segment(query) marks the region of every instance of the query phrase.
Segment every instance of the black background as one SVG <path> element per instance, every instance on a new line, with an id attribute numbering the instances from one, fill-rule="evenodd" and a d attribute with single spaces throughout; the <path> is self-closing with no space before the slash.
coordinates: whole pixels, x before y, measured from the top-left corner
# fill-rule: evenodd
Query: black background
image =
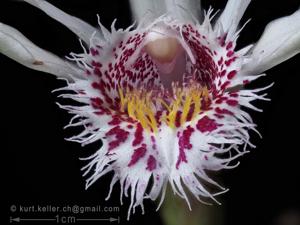
<path id="1" fill-rule="evenodd" d="M 61 128 L 69 122 L 70 116 L 56 105 L 57 98 L 51 91 L 65 84 L 61 81 L 56 80 L 53 76 L 28 69 L 1 55 L 0 54 L 1 100 L 2 139 L 1 150 L 2 171 L 1 186 L 6 188 L 2 193 L 1 199 L 6 215 L 2 219 L 5 223 L 9 223 L 9 216 L 13 216 L 8 207 L 13 204 L 52 204 L 56 205 L 71 204 L 88 205 L 93 203 L 110 206 L 119 206 L 119 188 L 117 184 L 110 201 L 105 201 L 111 176 L 105 176 L 86 191 L 84 180 L 81 176 L 80 168 L 83 164 L 77 159 L 96 150 L 95 145 L 83 148 L 78 144 L 65 141 L 64 138 L 76 133 L 75 129 L 65 130 Z M 300 204 L 299 145 L 299 97 L 300 55 L 268 71 L 268 76 L 254 83 L 255 87 L 264 86 L 274 81 L 275 85 L 268 91 L 271 102 L 259 102 L 255 104 L 263 109 L 263 113 L 251 112 L 264 139 L 259 138 L 256 134 L 252 133 L 252 142 L 258 147 L 241 159 L 241 165 L 236 169 L 223 172 L 217 176 L 230 191 L 218 199 L 225 204 L 221 206 L 225 216 L 223 225 L 261 225 L 276 224 L 276 219 L 286 211 L 291 210 L 299 211 Z M 67 28 L 51 19 L 39 10 L 25 3 L 0 0 L 0 21 L 15 27 L 36 44 L 60 56 L 66 55 L 70 52 L 82 52 L 78 40 Z M 98 0 L 56 0 L 51 2 L 63 10 L 92 24 L 97 25 L 96 13 L 100 14 L 102 23 L 108 28 L 114 18 L 118 18 L 117 27 L 125 28 L 131 24 L 131 18 L 128 2 L 121 0 L 102 1 Z M 254 0 L 247 11 L 243 21 L 252 18 L 239 39 L 239 47 L 257 41 L 266 24 L 273 19 L 290 14 L 299 7 L 299 0 L 272 1 Z M 121 224 L 161 224 L 159 214 L 154 210 L 155 204 L 150 201 L 145 201 L 146 214 L 141 216 L 140 209 L 127 223 L 126 218 L 128 203 L 127 198 L 124 207 L 120 208 L 120 214 L 108 214 L 107 216 L 121 216 Z M 222 9 L 227 1 L 221 0 L 204 0 L 203 4 L 205 8 L 212 6 L 216 9 Z"/>

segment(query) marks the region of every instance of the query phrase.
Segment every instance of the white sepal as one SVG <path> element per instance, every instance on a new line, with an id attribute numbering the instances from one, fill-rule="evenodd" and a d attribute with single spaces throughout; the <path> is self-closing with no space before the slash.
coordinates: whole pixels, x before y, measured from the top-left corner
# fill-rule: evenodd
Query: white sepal
<path id="1" fill-rule="evenodd" d="M 183 0 L 185 1 L 179 0 L 165 0 L 167 12 L 171 14 L 174 18 L 180 20 L 180 21 L 189 22 L 194 20 L 192 19 L 195 19 L 200 20 L 201 14 L 201 1 L 199 0 Z"/>
<path id="2" fill-rule="evenodd" d="M 186 1 L 178 0 L 130 0 L 130 4 L 133 16 L 136 21 L 141 22 L 148 22 L 144 20 L 149 20 L 148 23 L 152 22 L 154 18 L 156 18 L 164 14 L 169 14 L 173 18 L 179 21 L 184 22 L 188 22 L 200 19 L 201 15 L 201 0 L 184 0 Z"/>
<path id="3" fill-rule="evenodd" d="M 300 9 L 291 15 L 273 21 L 268 24 L 262 36 L 253 49 L 249 55 L 250 59 L 242 68 L 244 72 L 250 74 L 256 73 L 261 73 L 275 66 L 292 57 L 300 52 Z"/>
<path id="4" fill-rule="evenodd" d="M 238 26 L 243 15 L 251 1 L 252 0 L 228 0 L 228 1 L 224 10 L 218 20 L 216 24 L 217 26 L 221 26 L 221 30 L 225 33 L 227 33 L 227 38 L 231 38 L 236 32 L 238 28 Z"/>
<path id="5" fill-rule="evenodd" d="M 130 0 L 130 7 L 132 12 L 133 18 L 135 21 L 140 22 L 145 20 L 145 18 L 149 18 L 149 19 L 158 17 L 165 13 L 166 13 L 166 9 L 165 2 L 161 0 Z"/>
<path id="6" fill-rule="evenodd" d="M 61 59 L 53 54 L 42 49 L 38 47 L 30 41 L 22 34 L 17 30 L 7 25 L 0 23 L 0 52 L 5 55 L 14 60 L 27 67 L 40 71 L 46 72 L 61 77 L 69 79 L 73 76 L 77 77 L 80 76 L 79 69 L 67 62 Z"/>

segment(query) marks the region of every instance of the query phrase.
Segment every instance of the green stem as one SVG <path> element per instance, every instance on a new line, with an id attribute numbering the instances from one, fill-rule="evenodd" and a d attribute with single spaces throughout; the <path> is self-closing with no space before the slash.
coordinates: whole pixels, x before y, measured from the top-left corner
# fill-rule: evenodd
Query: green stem
<path id="1" fill-rule="evenodd" d="M 185 200 L 173 194 L 172 190 L 167 190 L 166 196 L 164 202 L 160 211 L 163 222 L 164 225 L 223 225 L 223 211 L 224 207 L 216 205 L 211 206 L 203 204 L 197 201 L 193 200 L 193 196 L 189 198 L 192 206 L 192 211 L 190 211 L 187 204 Z"/>

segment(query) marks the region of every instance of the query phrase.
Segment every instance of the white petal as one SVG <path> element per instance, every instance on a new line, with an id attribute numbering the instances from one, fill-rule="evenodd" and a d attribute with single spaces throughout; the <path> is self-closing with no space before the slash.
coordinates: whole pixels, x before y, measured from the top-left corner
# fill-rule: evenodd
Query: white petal
<path id="1" fill-rule="evenodd" d="M 166 9 L 164 1 L 160 0 L 130 0 L 130 5 L 131 9 L 134 19 L 135 20 L 139 22 L 143 20 L 146 17 L 150 15 L 153 15 L 153 17 L 157 17 L 165 13 L 166 11 Z"/>
<path id="2" fill-rule="evenodd" d="M 293 14 L 276 20 L 275 20 L 268 24 L 262 36 L 258 42 L 253 49 L 250 56 L 251 60 L 244 65 L 243 69 L 245 73 L 252 74 L 257 74 L 265 71 L 271 68 L 292 57 L 300 52 L 300 9 Z"/>
<path id="3" fill-rule="evenodd" d="M 79 70 L 70 64 L 51 53 L 44 50 L 36 46 L 17 30 L 7 25 L 0 23 L 0 52 L 23 65 L 36 70 L 46 72 L 60 77 L 64 77 L 69 79 L 71 74 L 76 77 L 79 77 Z"/>
<path id="4" fill-rule="evenodd" d="M 195 18 L 198 19 L 200 18 L 201 10 L 201 0 L 184 0 L 186 1 L 178 0 L 130 0 L 130 3 L 134 19 L 138 21 L 142 21 L 145 17 L 150 14 L 154 17 L 158 17 L 164 14 L 168 13 L 174 18 L 184 22 L 192 20 Z"/>
<path id="5" fill-rule="evenodd" d="M 249 4 L 252 0 L 228 0 L 227 4 L 224 10 L 218 20 L 216 24 L 221 25 L 222 29 L 226 34 L 227 32 L 229 36 L 233 35 L 236 31 L 240 21 Z"/>
<path id="6" fill-rule="evenodd" d="M 165 0 L 167 11 L 169 13 L 176 18 L 180 20 L 187 21 L 193 20 L 193 18 L 200 19 L 201 7 L 201 1 L 199 0 Z"/>
<path id="7" fill-rule="evenodd" d="M 59 22 L 66 26 L 86 43 L 89 44 L 90 39 L 93 33 L 96 32 L 99 38 L 101 35 L 98 30 L 85 22 L 81 20 L 62 11 L 56 7 L 47 2 L 43 0 L 23 0 L 26 2 L 40 9 L 46 13 L 48 15 Z"/>

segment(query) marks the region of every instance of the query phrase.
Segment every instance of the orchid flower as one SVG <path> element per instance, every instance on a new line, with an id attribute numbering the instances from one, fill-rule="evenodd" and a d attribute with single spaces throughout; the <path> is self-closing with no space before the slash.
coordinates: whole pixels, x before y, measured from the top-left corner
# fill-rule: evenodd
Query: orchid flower
<path id="1" fill-rule="evenodd" d="M 248 89 L 247 84 L 265 75 L 263 72 L 292 57 L 300 52 L 300 9 L 288 16 L 275 20 L 268 25 L 258 42 L 236 51 L 236 42 L 243 27 L 238 26 L 242 17 L 251 0 L 229 0 L 223 12 L 214 14 L 212 9 L 203 12 L 198 0 L 130 0 L 131 7 L 136 23 L 126 29 L 115 30 L 115 20 L 109 30 L 102 25 L 98 16 L 99 28 L 95 28 L 77 18 L 69 15 L 43 0 L 23 0 L 42 10 L 51 17 L 65 25 L 80 38 L 83 50 L 82 54 L 71 53 L 66 61 L 36 46 L 18 31 L 10 26 L 0 23 L 0 52 L 27 67 L 54 75 L 66 81 L 66 86 L 57 90 L 63 93 L 59 97 L 75 100 L 76 105 L 58 105 L 74 115 L 67 127 L 83 127 L 82 133 L 67 139 L 85 145 L 102 140 L 102 145 L 94 154 L 84 160 L 89 161 L 83 169 L 87 188 L 101 177 L 110 172 L 114 172 L 108 197 L 109 199 L 114 185 L 119 181 L 121 186 L 121 202 L 123 195 L 130 196 L 131 202 L 128 212 L 128 216 L 139 206 L 143 207 L 143 200 L 149 198 L 154 201 L 160 196 L 160 206 L 164 198 L 167 185 L 170 184 L 174 192 L 186 200 L 189 206 L 188 191 L 198 200 L 205 203 L 207 198 L 219 203 L 214 196 L 228 191 L 207 175 L 207 171 L 217 171 L 236 167 L 238 163 L 232 163 L 238 158 L 248 152 L 248 147 L 255 147 L 250 141 L 249 131 L 259 132 L 246 109 L 261 111 L 251 103 L 256 100 L 268 100 L 264 91 L 271 86 Z M 207 189 L 207 184 L 216 186 L 220 191 L 212 193 Z"/>

